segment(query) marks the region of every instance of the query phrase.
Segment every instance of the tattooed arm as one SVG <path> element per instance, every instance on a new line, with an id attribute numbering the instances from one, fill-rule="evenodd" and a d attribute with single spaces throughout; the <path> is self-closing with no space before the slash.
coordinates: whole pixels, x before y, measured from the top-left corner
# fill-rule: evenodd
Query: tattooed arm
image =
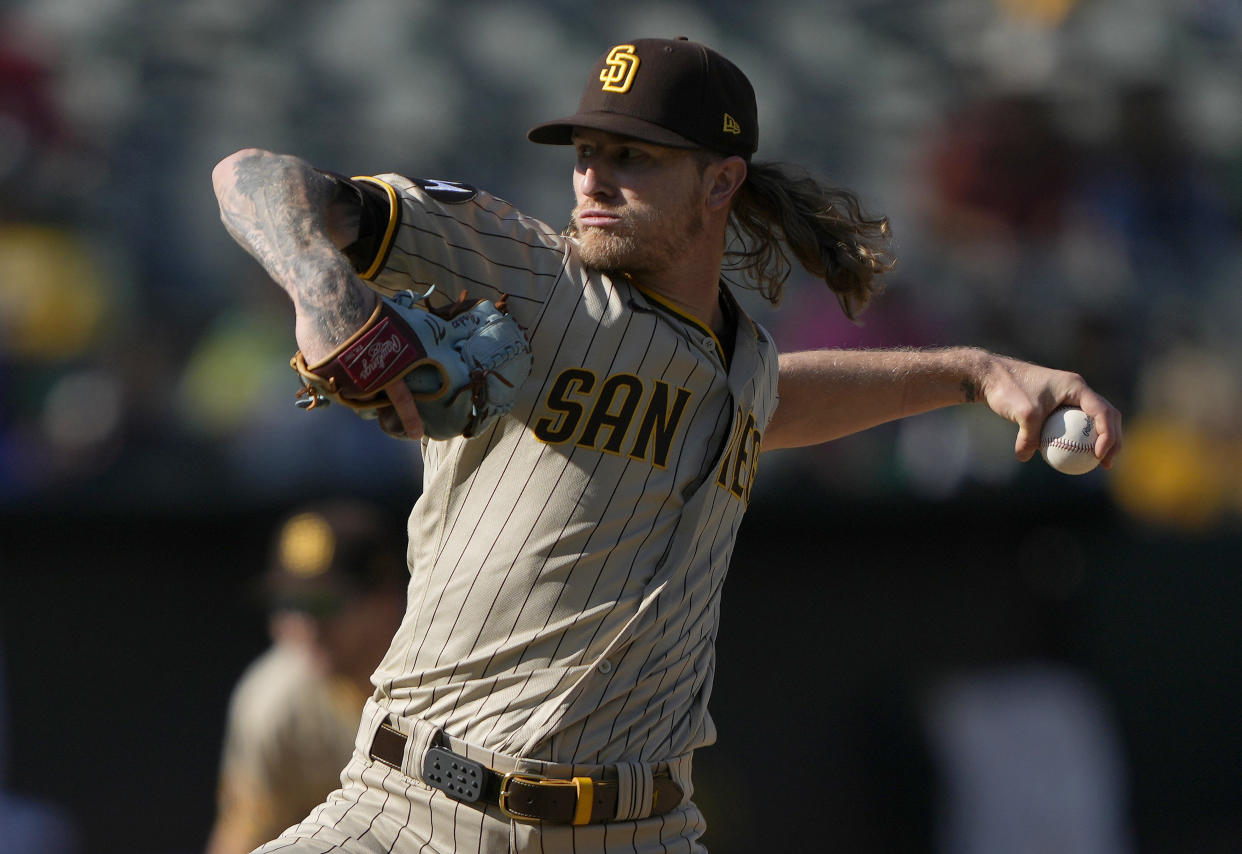
<path id="1" fill-rule="evenodd" d="M 825 442 L 893 420 L 960 403 L 985 402 L 995 413 L 1019 425 L 1015 454 L 1023 462 L 1038 450 L 1042 421 L 1061 404 L 1077 405 L 1094 418 L 1099 436 L 1095 451 L 1105 467 L 1110 467 L 1121 442 L 1121 415 L 1110 403 L 1092 390 L 1078 374 L 1045 368 L 971 347 L 925 350 L 820 350 L 780 355 L 779 404 L 762 442 L 765 450 Z"/>
<path id="2" fill-rule="evenodd" d="M 327 357 L 368 320 L 379 297 L 362 283 L 340 248 L 352 242 L 358 234 L 359 216 L 356 199 L 339 195 L 337 183 L 299 158 L 246 148 L 222 160 L 213 170 L 213 182 L 225 228 L 234 239 L 255 258 L 292 299 L 295 313 L 295 336 L 305 358 L 312 365 Z M 387 389 L 402 423 L 380 416 L 383 429 L 415 437 L 421 434 L 421 425 L 413 399 L 402 382 Z"/>
<path id="3" fill-rule="evenodd" d="M 367 320 L 377 297 L 358 279 L 348 259 L 337 249 L 350 241 L 351 224 L 348 212 L 334 206 L 336 183 L 300 159 L 247 148 L 219 162 L 212 175 L 223 223 L 231 236 L 257 260 L 294 301 L 296 338 L 307 360 L 313 364 L 329 354 Z M 357 231 L 357 215 L 353 215 L 352 230 Z"/>

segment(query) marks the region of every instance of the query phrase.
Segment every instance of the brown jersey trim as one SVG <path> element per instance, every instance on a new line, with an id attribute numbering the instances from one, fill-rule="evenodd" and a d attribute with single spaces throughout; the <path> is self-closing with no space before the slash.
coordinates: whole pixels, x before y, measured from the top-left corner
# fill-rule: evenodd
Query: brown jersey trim
<path id="1" fill-rule="evenodd" d="M 627 277 L 627 281 L 646 298 L 651 302 L 685 322 L 710 336 L 715 345 L 721 364 L 726 366 L 730 363 L 726 356 L 726 351 L 719 338 L 709 326 L 699 319 L 660 295 L 641 286 Z"/>

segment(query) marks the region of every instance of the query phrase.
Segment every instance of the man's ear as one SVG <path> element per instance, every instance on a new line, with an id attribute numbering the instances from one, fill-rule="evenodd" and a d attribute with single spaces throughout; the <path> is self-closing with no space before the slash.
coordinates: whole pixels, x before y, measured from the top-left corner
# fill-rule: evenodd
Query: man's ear
<path id="1" fill-rule="evenodd" d="M 728 208 L 734 195 L 744 182 L 747 174 L 747 162 L 739 156 L 731 156 L 714 162 L 708 167 L 707 174 L 709 181 L 707 202 L 710 209 Z"/>

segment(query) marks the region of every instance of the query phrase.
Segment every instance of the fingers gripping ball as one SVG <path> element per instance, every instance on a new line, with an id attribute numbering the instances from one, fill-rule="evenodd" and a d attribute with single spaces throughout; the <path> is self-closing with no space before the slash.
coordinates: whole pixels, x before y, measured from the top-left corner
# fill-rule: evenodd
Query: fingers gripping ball
<path id="1" fill-rule="evenodd" d="M 513 408 L 518 389 L 531 370 L 532 358 L 528 341 L 517 322 L 504 311 L 504 298 L 496 302 L 462 300 L 448 307 L 432 310 L 424 298 L 407 291 L 392 299 L 382 296 L 372 316 L 354 335 L 320 363 L 308 365 L 299 350 L 290 361 L 306 385 L 298 392 L 298 405 L 308 410 L 333 402 L 350 407 L 363 418 L 374 419 L 391 403 L 384 389 L 401 380 L 409 388 L 424 422 L 425 436 L 435 439 L 477 435 Z"/>
<path id="2" fill-rule="evenodd" d="M 1066 474 L 1083 474 L 1095 469 L 1099 461 L 1093 453 L 1097 435 L 1093 419 L 1079 408 L 1064 406 L 1055 410 L 1044 423 L 1041 433 L 1040 452 L 1046 462 L 1056 470 Z"/>

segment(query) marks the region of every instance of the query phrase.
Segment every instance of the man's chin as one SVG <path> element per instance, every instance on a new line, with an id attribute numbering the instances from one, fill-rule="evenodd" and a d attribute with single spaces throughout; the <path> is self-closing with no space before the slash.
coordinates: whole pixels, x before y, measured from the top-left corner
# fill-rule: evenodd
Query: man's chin
<path id="1" fill-rule="evenodd" d="M 612 235 L 590 234 L 586 228 L 579 233 L 579 256 L 586 267 L 603 272 L 610 273 L 633 272 L 634 266 L 633 252 L 627 247 L 619 245 L 620 241 Z"/>
<path id="2" fill-rule="evenodd" d="M 611 278 L 616 278 L 632 276 L 636 273 L 631 267 L 614 259 L 606 258 L 597 258 L 582 256 L 583 266 L 591 271 L 601 273 Z"/>
<path id="3" fill-rule="evenodd" d="M 583 267 L 591 272 L 598 273 L 612 280 L 633 278 L 633 274 L 630 271 L 613 266 L 603 266 L 590 263 L 584 261 Z"/>

